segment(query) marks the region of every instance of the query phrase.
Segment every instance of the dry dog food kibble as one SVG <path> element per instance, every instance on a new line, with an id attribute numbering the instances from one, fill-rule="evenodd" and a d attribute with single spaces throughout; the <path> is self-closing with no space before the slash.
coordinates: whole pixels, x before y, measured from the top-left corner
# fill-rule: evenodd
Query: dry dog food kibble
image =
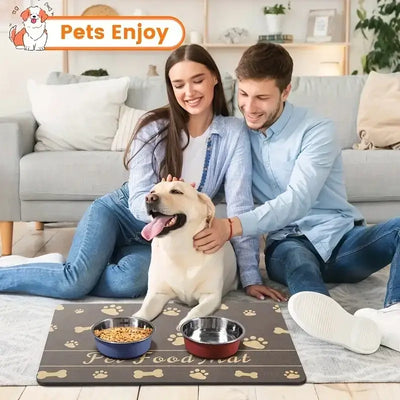
<path id="1" fill-rule="evenodd" d="M 145 339 L 152 333 L 152 328 L 128 327 L 113 327 L 115 328 L 110 328 L 99 330 L 94 330 L 94 334 L 99 338 L 106 341 L 115 342 L 122 342 L 120 343 L 138 341 Z"/>

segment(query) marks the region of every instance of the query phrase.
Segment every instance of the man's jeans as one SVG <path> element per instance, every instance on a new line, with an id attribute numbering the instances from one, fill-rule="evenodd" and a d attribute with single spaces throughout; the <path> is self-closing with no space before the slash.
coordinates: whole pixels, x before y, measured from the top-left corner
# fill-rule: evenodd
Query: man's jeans
<path id="1" fill-rule="evenodd" d="M 265 251 L 267 271 L 270 278 L 287 286 L 291 294 L 302 291 L 313 291 L 329 295 L 328 291 L 324 283 L 354 283 L 362 280 L 391 263 L 390 273 L 385 300 L 385 307 L 400 301 L 400 218 L 395 218 L 386 222 L 369 227 L 361 226 L 356 226 L 344 236 L 334 250 L 329 260 L 325 263 L 305 236 L 287 238 L 279 241 L 274 241 Z"/>
<path id="2" fill-rule="evenodd" d="M 142 238 L 140 233 L 145 224 L 135 219 L 129 209 L 128 204 L 128 191 L 126 183 L 119 189 L 96 200 L 88 208 L 77 227 L 69 254 L 65 264 L 47 263 L 38 263 L 0 268 L 0 292 L 20 292 L 38 295 L 69 299 L 81 297 L 88 294 L 107 297 L 137 297 L 145 294 L 147 290 L 147 279 L 151 253 L 151 245 Z"/>

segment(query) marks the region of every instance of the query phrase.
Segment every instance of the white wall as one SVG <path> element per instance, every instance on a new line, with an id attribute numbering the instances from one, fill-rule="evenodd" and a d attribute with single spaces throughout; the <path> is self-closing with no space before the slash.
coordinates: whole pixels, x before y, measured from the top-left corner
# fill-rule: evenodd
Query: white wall
<path id="1" fill-rule="evenodd" d="M 8 38 L 8 33 L 3 29 L 0 34 L 0 116 L 27 110 L 30 106 L 26 90 L 26 81 L 31 78 L 43 83 L 49 72 L 62 69 L 62 51 L 29 52 L 15 49 Z M 163 70 L 165 61 L 169 53 L 164 51 L 141 52 L 127 51 L 69 51 L 69 72 L 79 74 L 88 69 L 106 68 L 110 75 L 145 75 L 149 64 L 155 64 L 161 75 Z M 262 7 L 267 4 L 274 4 L 276 1 L 260 0 L 243 1 L 239 0 L 209 0 L 209 41 L 218 41 L 221 34 L 225 29 L 235 26 L 246 28 L 249 32 L 248 42 L 255 42 L 259 34 L 265 33 L 265 25 Z M 149 15 L 172 15 L 177 17 L 184 23 L 187 33 L 192 30 L 203 31 L 203 0 L 106 0 L 99 2 L 114 7 L 120 15 L 132 15 L 135 9 L 139 8 Z M 285 24 L 285 32 L 294 34 L 295 41 L 305 41 L 308 9 L 336 8 L 339 15 L 343 13 L 343 0 L 292 0 L 292 10 L 287 16 Z M 322 61 L 341 61 L 341 48 L 329 48 L 322 49 L 289 49 L 295 61 L 294 75 L 319 75 Z M 351 25 L 350 72 L 355 69 L 360 69 L 360 58 L 368 49 L 368 44 L 364 42 L 359 32 L 354 33 L 354 27 L 357 20 L 356 13 L 358 1 L 352 0 Z M 210 50 L 222 72 L 232 73 L 244 48 L 214 48 Z M 68 0 L 69 15 L 79 15 L 88 7 L 97 3 L 92 0 Z M 62 15 L 62 0 L 48 0 L 56 15 Z M 376 0 L 365 0 L 365 8 L 369 11 L 376 6 Z M 46 0 L 32 0 L 32 4 L 40 4 Z M 10 7 L 10 22 L 12 16 Z"/>

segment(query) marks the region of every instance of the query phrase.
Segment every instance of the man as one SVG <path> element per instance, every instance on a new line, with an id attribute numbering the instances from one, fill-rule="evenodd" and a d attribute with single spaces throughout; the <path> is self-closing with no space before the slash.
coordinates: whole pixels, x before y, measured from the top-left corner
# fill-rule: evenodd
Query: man
<path id="1" fill-rule="evenodd" d="M 245 51 L 236 70 L 239 85 L 238 104 L 249 129 L 253 159 L 253 194 L 262 205 L 251 211 L 232 218 L 215 220 L 212 228 L 203 231 L 195 237 L 195 247 L 206 252 L 214 252 L 231 236 L 268 234 L 265 258 L 269 278 L 287 286 L 292 296 L 288 307 L 292 317 L 306 332 L 321 339 L 338 344 L 359 353 L 369 354 L 377 350 L 381 344 L 400 352 L 400 217 L 371 227 L 366 227 L 362 215 L 347 202 L 340 149 L 336 142 L 335 129 L 331 121 L 318 117 L 308 110 L 294 106 L 287 101 L 290 91 L 293 62 L 289 54 L 282 46 L 270 43 L 253 45 Z M 330 297 L 325 282 L 359 282 L 390 263 L 391 268 L 384 308 L 380 310 L 362 309 L 352 316 Z M 262 299 L 265 293 L 264 285 L 251 285 L 245 288 L 247 293 Z"/>

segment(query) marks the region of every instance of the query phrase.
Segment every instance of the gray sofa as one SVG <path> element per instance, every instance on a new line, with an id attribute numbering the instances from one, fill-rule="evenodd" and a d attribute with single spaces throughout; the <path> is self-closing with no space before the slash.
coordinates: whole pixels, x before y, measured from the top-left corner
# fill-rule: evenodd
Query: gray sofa
<path id="1" fill-rule="evenodd" d="M 89 204 L 98 197 L 118 187 L 127 179 L 128 175 L 122 164 L 123 152 L 107 151 L 55 151 L 33 152 L 37 124 L 32 114 L 30 112 L 0 119 L 0 222 L 2 237 L 2 255 L 10 254 L 13 221 L 41 221 L 45 222 L 78 221 Z M 295 77 L 292 82 L 293 88 L 288 100 L 295 104 L 314 108 L 317 112 L 334 120 L 337 126 L 339 141 L 342 146 L 346 184 L 349 201 L 358 207 L 369 223 L 375 223 L 400 214 L 400 187 L 398 179 L 400 175 L 400 152 L 392 150 L 353 150 L 352 145 L 358 141 L 356 130 L 356 121 L 360 94 L 366 79 L 366 76 L 342 76 L 340 77 Z M 146 79 L 132 78 L 128 94 L 127 105 L 135 108 L 147 110 L 167 103 L 164 84 L 160 77 Z M 240 116 L 236 101 L 237 88 L 233 79 L 226 77 L 224 81 L 225 94 L 234 115 Z M 76 76 L 59 73 L 51 73 L 47 83 L 52 84 L 66 84 L 95 78 Z"/>

